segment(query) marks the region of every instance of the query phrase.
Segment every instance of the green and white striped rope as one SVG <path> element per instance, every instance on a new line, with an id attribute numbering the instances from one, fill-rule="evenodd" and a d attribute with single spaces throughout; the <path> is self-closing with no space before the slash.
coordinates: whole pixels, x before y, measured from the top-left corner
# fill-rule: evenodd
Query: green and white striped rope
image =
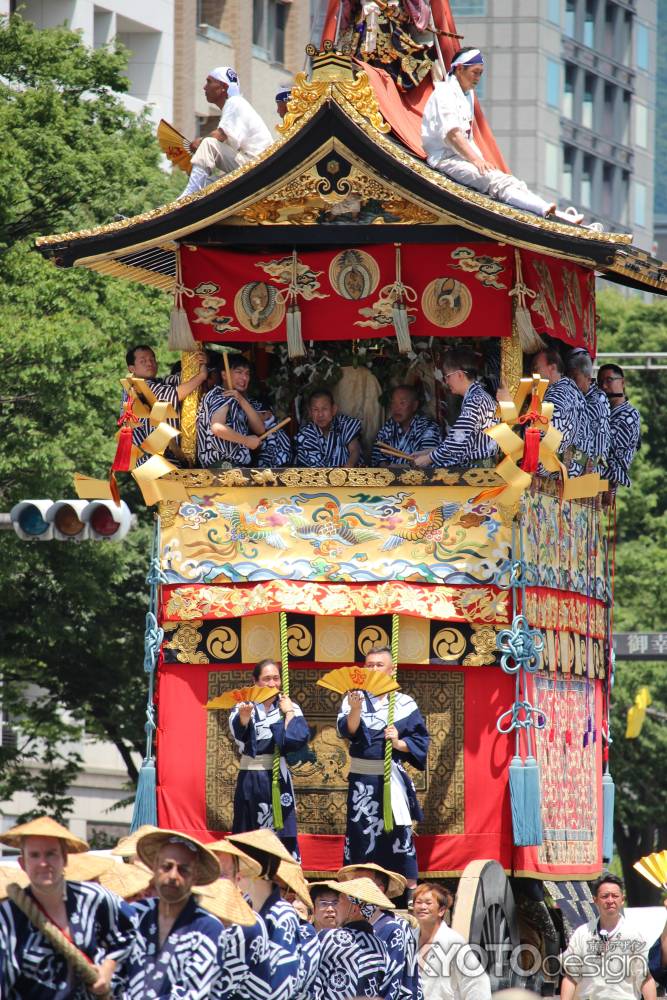
<path id="1" fill-rule="evenodd" d="M 281 756 L 279 748 L 275 746 L 272 767 L 272 805 L 274 828 L 280 831 L 283 827 L 282 807 L 280 797 L 280 766 Z M 286 612 L 280 612 L 279 619 L 281 658 L 281 690 L 283 695 L 289 697 L 289 661 L 287 627 L 287 616 Z"/>
<path id="2" fill-rule="evenodd" d="M 387 739 L 385 743 L 383 786 L 383 820 L 385 832 L 391 833 L 394 827 L 391 800 L 391 781 L 392 747 L 391 740 Z M 391 648 L 393 668 L 392 676 L 396 679 L 398 666 L 399 644 L 399 615 L 395 613 L 392 617 L 392 627 Z M 389 695 L 388 718 L 388 726 L 394 725 L 396 692 L 392 691 Z"/>

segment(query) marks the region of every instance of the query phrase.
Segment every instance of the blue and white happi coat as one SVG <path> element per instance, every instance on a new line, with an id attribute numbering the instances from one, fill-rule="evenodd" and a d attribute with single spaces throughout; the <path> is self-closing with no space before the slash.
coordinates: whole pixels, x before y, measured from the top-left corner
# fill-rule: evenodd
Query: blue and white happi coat
<path id="1" fill-rule="evenodd" d="M 611 442 L 609 458 L 609 476 L 610 484 L 630 487 L 629 470 L 641 440 L 641 423 L 639 413 L 626 399 L 623 403 L 611 410 Z"/>
<path id="2" fill-rule="evenodd" d="M 438 426 L 435 422 L 422 415 L 415 415 L 407 429 L 403 429 L 393 418 L 389 418 L 379 430 L 373 446 L 371 464 L 376 467 L 382 463 L 399 464 L 409 464 L 408 460 L 385 455 L 378 447 L 379 444 L 385 444 L 409 454 L 424 450 L 437 448 L 441 440 L 441 434 Z"/>
<path id="3" fill-rule="evenodd" d="M 593 464 L 593 470 L 604 473 L 607 467 L 611 441 L 611 421 L 610 404 L 606 396 L 593 381 L 584 396 L 588 413 L 590 429 L 590 457 Z"/>
<path id="4" fill-rule="evenodd" d="M 350 443 L 361 434 L 361 424 L 358 419 L 339 413 L 334 416 L 328 434 L 323 434 L 321 430 L 311 421 L 303 425 L 297 433 L 294 442 L 294 465 L 300 467 L 337 467 L 346 466 L 350 459 Z"/>
<path id="5" fill-rule="evenodd" d="M 574 381 L 568 377 L 562 377 L 557 382 L 550 384 L 545 393 L 544 401 L 554 404 L 552 425 L 563 434 L 558 455 L 563 455 L 569 448 L 575 452 L 568 465 L 569 476 L 573 478 L 582 475 L 585 469 L 586 461 L 591 455 L 592 445 L 592 435 L 588 409 L 583 395 Z"/>
<path id="6" fill-rule="evenodd" d="M 497 444 L 483 431 L 499 423 L 496 416 L 497 402 L 478 382 L 472 382 L 463 397 L 460 414 L 449 430 L 444 440 L 430 455 L 431 463 L 436 467 L 464 466 L 493 457 L 498 452 Z"/>
<path id="7" fill-rule="evenodd" d="M 264 438 L 257 453 L 257 466 L 261 468 L 275 468 L 289 466 L 292 461 L 292 440 L 283 428 Z M 267 431 L 276 425 L 276 419 L 269 407 L 264 401 L 253 399 L 249 401 L 254 409 L 261 413 L 271 412 L 271 415 L 263 422 Z"/>
<path id="8" fill-rule="evenodd" d="M 159 939 L 158 898 L 145 899 L 133 904 L 137 919 L 136 937 L 127 963 L 125 1000 L 203 1000 L 210 997 L 217 997 L 220 990 L 225 949 L 222 923 L 208 911 L 198 905 L 195 897 L 191 896 L 160 948 Z"/>
<path id="9" fill-rule="evenodd" d="M 308 725 L 298 705 L 293 702 L 294 714 L 287 727 L 276 698 L 271 706 L 254 704 L 252 717 L 246 727 L 241 726 L 238 706 L 231 711 L 229 722 L 231 734 L 241 755 L 240 767 L 235 791 L 232 833 L 239 833 L 263 828 L 274 829 L 272 803 L 272 766 L 274 750 L 277 746 L 281 754 L 280 769 L 280 791 L 283 821 L 283 829 L 275 831 L 289 851 L 299 861 L 294 787 L 285 755 L 302 750 L 307 746 L 310 736 Z"/>
<path id="10" fill-rule="evenodd" d="M 148 378 L 144 380 L 158 401 L 169 403 L 177 413 L 180 413 L 180 403 L 178 397 L 178 387 L 180 383 L 180 374 L 175 374 L 159 378 Z M 147 417 L 138 418 L 138 424 L 133 429 L 133 443 L 137 448 L 141 445 L 155 428 Z M 180 419 L 171 418 L 166 421 L 170 426 L 180 429 Z M 123 390 L 121 402 L 121 415 L 129 395 Z M 142 456 L 138 461 L 138 465 L 147 460 L 148 456 Z"/>
<path id="11" fill-rule="evenodd" d="M 321 945 L 318 933 L 314 926 L 307 922 L 300 920 L 299 926 L 301 942 L 301 966 L 299 974 L 300 982 L 300 991 L 294 1000 L 311 1000 L 314 993 L 316 979 L 318 973 L 321 950 Z"/>
<path id="12" fill-rule="evenodd" d="M 417 935 L 407 920 L 395 914 L 382 911 L 377 919 L 373 920 L 372 926 L 374 932 L 384 943 L 387 949 L 390 961 L 397 970 L 399 989 L 397 995 L 400 1000 L 423 1000 L 423 991 L 420 980 L 417 953 L 418 942 Z"/>
<path id="13" fill-rule="evenodd" d="M 242 926 L 235 923 L 224 927 L 223 934 L 224 957 L 221 983 L 215 995 L 217 1000 L 265 1000 L 270 996 L 271 980 L 268 933 L 265 922 L 259 914 L 255 914 L 257 919 L 253 926 Z"/>
<path id="14" fill-rule="evenodd" d="M 395 828 L 389 834 L 385 832 L 383 818 L 383 768 L 385 740 L 384 732 L 388 724 L 389 696 L 373 696 L 363 691 L 363 703 L 359 727 L 352 737 L 348 729 L 349 702 L 346 695 L 337 720 L 337 728 L 340 735 L 349 741 L 350 767 L 348 782 L 347 823 L 344 850 L 344 864 L 361 864 L 372 861 L 409 879 L 417 879 L 417 863 L 411 823 L 423 818 L 413 783 L 403 766 L 406 761 L 419 770 L 425 770 L 430 738 L 421 714 L 414 700 L 402 692 L 396 692 L 394 722 L 400 739 L 407 743 L 408 752 L 392 749 L 391 782 L 391 800 Z"/>
<path id="15" fill-rule="evenodd" d="M 275 887 L 259 911 L 266 925 L 269 940 L 270 986 L 269 996 L 274 1000 L 292 1000 L 300 995 L 306 966 L 302 963 L 302 949 L 299 918 L 293 907 L 281 898 L 279 888 Z"/>
<path id="16" fill-rule="evenodd" d="M 384 943 L 375 935 L 371 926 L 363 919 L 340 927 L 323 930 L 319 933 L 321 948 L 319 967 L 314 990 L 314 1000 L 346 1000 L 357 996 L 378 997 L 396 1000 L 397 978 L 392 975 L 388 953 Z"/>
<path id="17" fill-rule="evenodd" d="M 199 464 L 204 468 L 226 463 L 232 466 L 249 466 L 251 462 L 251 451 L 244 445 L 225 440 L 215 435 L 211 428 L 212 417 L 219 410 L 227 406 L 225 421 L 228 428 L 241 435 L 248 436 L 250 432 L 247 416 L 237 400 L 227 397 L 220 386 L 215 386 L 202 399 L 197 416 L 197 451 Z"/>
<path id="18" fill-rule="evenodd" d="M 0 997 L 4 1000 L 89 1000 L 91 995 L 74 975 L 65 959 L 57 952 L 14 903 L 6 899 L 0 905 Z M 123 996 L 125 970 L 122 964 L 132 946 L 134 931 L 134 917 L 130 907 L 109 891 L 96 884 L 67 881 L 65 907 L 73 943 L 97 965 L 108 959 L 116 960 L 117 966 L 112 983 L 113 997 Z"/>

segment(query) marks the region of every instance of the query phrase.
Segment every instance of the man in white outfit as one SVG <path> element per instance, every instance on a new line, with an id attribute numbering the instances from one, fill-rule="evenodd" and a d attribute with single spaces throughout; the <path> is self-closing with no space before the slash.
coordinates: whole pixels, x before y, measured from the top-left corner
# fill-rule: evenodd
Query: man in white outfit
<path id="1" fill-rule="evenodd" d="M 192 168 L 189 181 L 181 197 L 194 193 L 212 182 L 214 169 L 227 173 L 259 156 L 273 141 L 270 131 L 259 115 L 248 101 L 241 96 L 237 73 L 230 67 L 218 67 L 208 74 L 204 87 L 204 93 L 208 102 L 218 106 L 222 112 L 218 127 L 207 137 L 193 140 L 191 147 L 195 152 L 192 158 Z"/>
<path id="2" fill-rule="evenodd" d="M 429 165 L 462 184 L 519 209 L 546 217 L 550 216 L 578 225 L 584 217 L 573 209 L 558 212 L 555 203 L 547 201 L 529 190 L 524 182 L 498 169 L 484 157 L 473 138 L 475 107 L 474 89 L 479 82 L 484 70 L 484 60 L 479 48 L 464 48 L 454 56 L 446 80 L 437 83 L 425 106 L 422 122 L 422 141 Z"/>

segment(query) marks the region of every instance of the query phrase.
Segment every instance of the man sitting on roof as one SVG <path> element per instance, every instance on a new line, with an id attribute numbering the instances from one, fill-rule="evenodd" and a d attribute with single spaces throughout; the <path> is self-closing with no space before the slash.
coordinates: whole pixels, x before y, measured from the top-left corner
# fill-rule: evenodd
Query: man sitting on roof
<path id="1" fill-rule="evenodd" d="M 422 140 L 429 165 L 456 181 L 521 210 L 578 224 L 584 217 L 573 209 L 558 213 L 555 203 L 548 202 L 529 190 L 524 182 L 496 168 L 494 164 L 486 160 L 473 139 L 474 113 L 474 91 L 484 71 L 484 59 L 479 49 L 467 47 L 460 50 L 453 58 L 447 79 L 437 83 L 425 106 L 422 122 Z"/>
<path id="2" fill-rule="evenodd" d="M 181 196 L 191 195 L 211 183 L 213 171 L 217 169 L 224 173 L 228 173 L 259 156 L 273 141 L 269 129 L 248 101 L 241 96 L 237 73 L 230 67 L 218 67 L 208 74 L 204 87 L 204 93 L 208 102 L 218 106 L 222 112 L 218 127 L 207 137 L 193 140 L 191 147 L 195 152 L 192 158 L 192 169 L 188 183 Z"/>

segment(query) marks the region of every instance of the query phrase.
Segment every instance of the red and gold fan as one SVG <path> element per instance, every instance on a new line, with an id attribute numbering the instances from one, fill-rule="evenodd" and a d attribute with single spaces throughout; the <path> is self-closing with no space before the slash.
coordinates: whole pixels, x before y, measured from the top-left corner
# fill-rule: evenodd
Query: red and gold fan
<path id="1" fill-rule="evenodd" d="M 158 125 L 157 136 L 160 147 L 167 157 L 174 165 L 188 174 L 191 172 L 191 158 L 192 154 L 189 141 L 169 123 L 162 118 Z"/>
<path id="2" fill-rule="evenodd" d="M 252 686 L 239 689 L 233 689 L 225 692 L 206 703 L 205 708 L 209 710 L 218 709 L 230 709 L 241 703 L 253 702 L 262 704 L 279 694 L 276 689 L 255 685 Z"/>
<path id="3" fill-rule="evenodd" d="M 643 857 L 636 862 L 632 867 L 640 874 L 655 886 L 664 890 L 667 889 L 667 850 L 663 850 Z"/>
<path id="4" fill-rule="evenodd" d="M 400 690 L 399 684 L 391 677 L 379 671 L 356 666 L 338 668 L 323 675 L 316 683 L 327 689 L 343 695 L 352 690 L 362 690 L 375 695 L 381 695 Z"/>

